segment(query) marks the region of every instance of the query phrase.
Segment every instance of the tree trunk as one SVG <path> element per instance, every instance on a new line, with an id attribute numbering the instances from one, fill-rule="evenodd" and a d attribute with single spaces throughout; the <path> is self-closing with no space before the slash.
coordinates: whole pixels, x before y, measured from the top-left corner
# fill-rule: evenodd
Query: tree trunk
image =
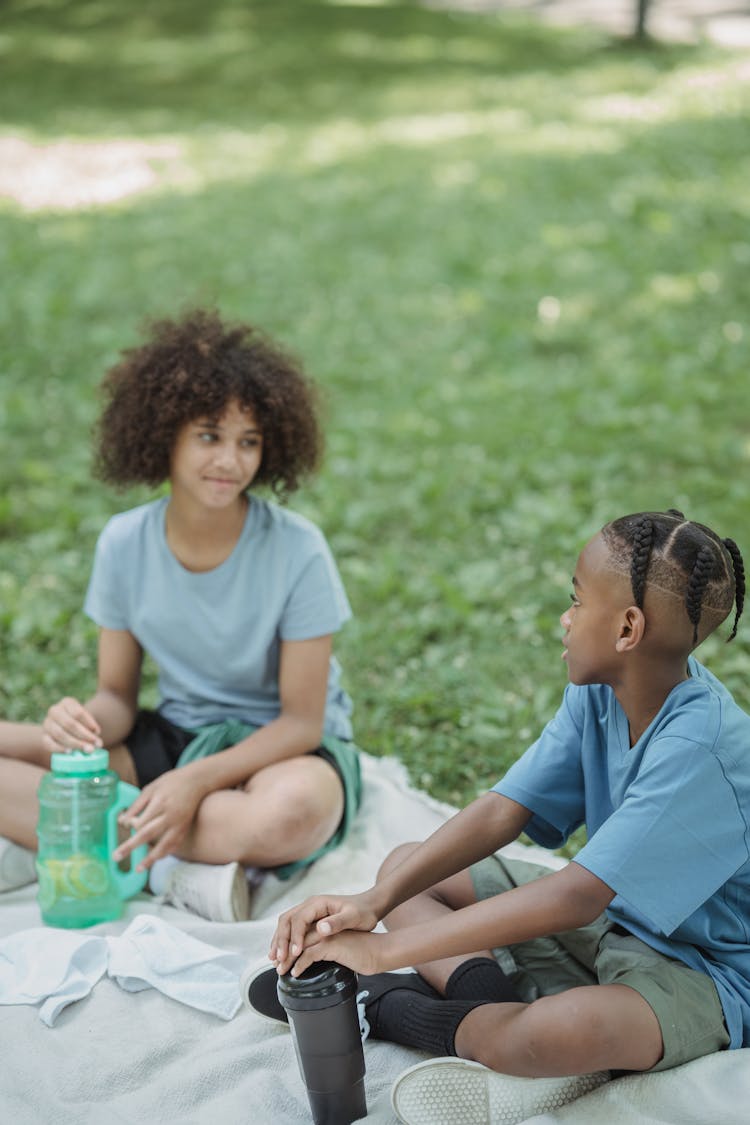
<path id="1" fill-rule="evenodd" d="M 638 0 L 637 5 L 636 27 L 635 32 L 636 38 L 641 39 L 645 38 L 646 32 L 647 13 L 649 5 L 649 0 Z"/>

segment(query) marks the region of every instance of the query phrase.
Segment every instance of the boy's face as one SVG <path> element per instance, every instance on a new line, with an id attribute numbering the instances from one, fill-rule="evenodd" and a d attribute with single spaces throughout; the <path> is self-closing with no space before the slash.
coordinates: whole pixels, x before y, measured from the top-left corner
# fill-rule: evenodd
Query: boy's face
<path id="1" fill-rule="evenodd" d="M 173 495 L 183 493 L 200 506 L 212 509 L 218 509 L 234 504 L 255 478 L 261 463 L 263 450 L 262 434 L 251 411 L 243 409 L 233 400 L 219 418 L 200 417 L 188 423 L 179 431 L 172 454 L 170 479 Z"/>
<path id="2" fill-rule="evenodd" d="M 579 557 L 573 579 L 572 605 L 562 614 L 560 621 L 565 631 L 563 639 L 563 659 L 567 662 L 569 681 L 575 684 L 602 683 L 612 684 L 621 674 L 622 666 L 617 649 L 617 642 L 621 635 L 623 613 L 632 603 L 632 593 L 628 579 L 610 568 L 608 550 L 601 535 L 596 535 L 586 546 Z"/>

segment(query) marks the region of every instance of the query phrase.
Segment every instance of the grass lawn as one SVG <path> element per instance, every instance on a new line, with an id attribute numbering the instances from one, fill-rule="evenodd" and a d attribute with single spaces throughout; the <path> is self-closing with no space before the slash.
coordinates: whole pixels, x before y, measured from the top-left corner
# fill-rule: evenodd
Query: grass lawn
<path id="1" fill-rule="evenodd" d="M 85 696 L 94 688 L 96 631 L 81 613 L 93 544 L 108 514 L 147 498 L 145 491 L 116 495 L 90 478 L 89 439 L 99 378 L 146 318 L 201 301 L 256 322 L 300 355 L 325 389 L 329 451 L 323 472 L 292 504 L 322 524 L 333 546 L 356 614 L 336 646 L 355 702 L 357 741 L 372 753 L 400 755 L 418 786 L 460 804 L 495 781 L 551 716 L 566 681 L 558 639 L 576 554 L 603 522 L 628 511 L 675 506 L 737 540 L 749 559 L 750 337 L 749 59 L 713 48 L 637 48 L 586 30 L 562 32 L 503 16 L 430 10 L 413 3 L 148 0 L 6 0 L 0 32 L 0 414 L 3 448 L 0 460 L 0 711 L 12 718 L 37 718 L 61 694 Z M 750 706 L 749 620 L 731 646 L 714 637 L 700 651 L 746 707 Z M 102 196 L 102 167 L 120 198 Z"/>

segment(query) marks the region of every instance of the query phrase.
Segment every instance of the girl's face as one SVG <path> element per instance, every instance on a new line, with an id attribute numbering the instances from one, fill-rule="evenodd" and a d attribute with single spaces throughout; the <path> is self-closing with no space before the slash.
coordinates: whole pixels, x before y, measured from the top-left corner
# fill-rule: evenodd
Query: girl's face
<path id="1" fill-rule="evenodd" d="M 263 438 L 252 411 L 241 408 L 238 402 L 233 400 L 219 417 L 200 417 L 184 425 L 177 435 L 171 458 L 170 477 L 173 496 L 183 496 L 208 509 L 222 509 L 236 503 L 255 478 L 262 460 Z"/>
<path id="2" fill-rule="evenodd" d="M 621 662 L 618 658 L 617 643 L 620 637 L 624 610 L 633 602 L 628 580 L 608 567 L 609 552 L 601 535 L 597 535 L 586 546 L 579 557 L 573 579 L 572 605 L 561 615 L 560 621 L 565 631 L 563 639 L 563 659 L 567 662 L 569 679 L 574 684 L 603 683 L 612 684 L 621 670 Z"/>

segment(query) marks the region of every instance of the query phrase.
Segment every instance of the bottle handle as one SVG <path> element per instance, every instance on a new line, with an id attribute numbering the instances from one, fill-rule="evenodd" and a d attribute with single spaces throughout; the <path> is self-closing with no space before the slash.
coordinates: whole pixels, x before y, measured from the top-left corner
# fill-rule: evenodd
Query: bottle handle
<path id="1" fill-rule="evenodd" d="M 136 871 L 137 864 L 147 855 L 148 845 L 144 844 L 137 847 L 130 855 L 131 866 L 129 871 L 122 871 L 110 857 L 118 845 L 118 814 L 130 806 L 140 793 L 138 788 L 126 782 L 118 781 L 116 799 L 108 814 L 107 828 L 108 832 L 108 854 L 110 858 L 110 871 L 121 899 L 129 898 L 143 889 L 148 877 L 148 871 Z"/>

